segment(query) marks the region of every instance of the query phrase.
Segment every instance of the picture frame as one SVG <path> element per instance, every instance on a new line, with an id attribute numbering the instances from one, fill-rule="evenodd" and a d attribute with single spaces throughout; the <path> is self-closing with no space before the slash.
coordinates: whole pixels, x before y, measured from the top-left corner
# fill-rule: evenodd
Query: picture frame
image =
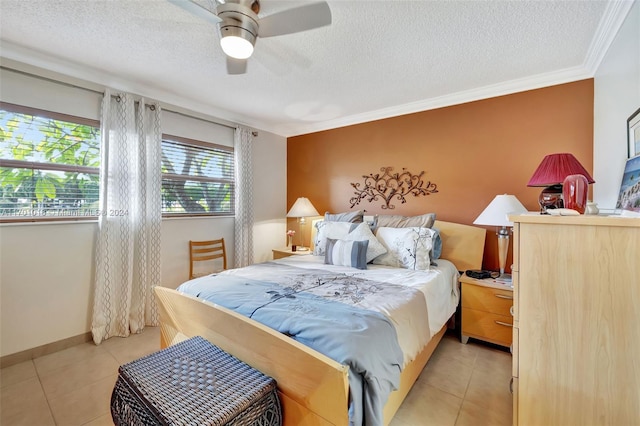
<path id="1" fill-rule="evenodd" d="M 618 209 L 637 212 L 640 212 L 640 155 L 636 155 L 635 157 L 627 159 L 623 175 L 618 198 L 616 205 L 616 210 Z"/>
<path id="2" fill-rule="evenodd" d="M 628 158 L 632 158 L 640 154 L 640 107 L 627 119 L 627 136 L 628 154 Z"/>

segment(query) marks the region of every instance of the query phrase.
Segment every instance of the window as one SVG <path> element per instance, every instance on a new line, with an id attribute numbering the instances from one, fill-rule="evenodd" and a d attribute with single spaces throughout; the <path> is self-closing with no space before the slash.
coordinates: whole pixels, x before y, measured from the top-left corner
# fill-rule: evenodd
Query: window
<path id="1" fill-rule="evenodd" d="M 234 153 L 233 148 L 191 140 L 174 136 L 163 135 L 162 148 L 162 211 L 165 216 L 220 215 L 234 215 Z"/>
<path id="2" fill-rule="evenodd" d="M 20 219 L 45 219 L 96 216 L 99 196 L 100 134 L 98 121 L 56 113 L 0 102 L 0 220 L 5 221 Z"/>
<path id="3" fill-rule="evenodd" d="M 100 134 L 98 121 L 0 102 L 0 221 L 69 219 L 95 217 L 99 214 Z M 162 149 L 162 212 L 164 216 L 234 215 L 234 148 L 163 134 Z"/>

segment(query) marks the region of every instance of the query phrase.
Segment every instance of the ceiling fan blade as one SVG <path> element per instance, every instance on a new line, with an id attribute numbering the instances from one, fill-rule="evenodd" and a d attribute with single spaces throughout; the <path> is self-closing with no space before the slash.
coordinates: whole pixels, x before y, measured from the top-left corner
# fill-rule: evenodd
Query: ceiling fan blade
<path id="1" fill-rule="evenodd" d="M 317 28 L 331 24 L 332 18 L 330 9 L 327 3 L 323 1 L 289 9 L 269 15 L 259 20 L 259 37 L 270 37 L 300 32 Z"/>
<path id="2" fill-rule="evenodd" d="M 195 16 L 205 20 L 213 24 L 216 24 L 222 21 L 215 13 L 204 7 L 190 0 L 166 0 L 169 2 L 179 7 Z"/>
<path id="3" fill-rule="evenodd" d="M 227 56 L 226 59 L 227 69 L 227 73 L 231 75 L 235 75 L 242 74 L 246 73 L 247 65 L 247 59 L 238 59 Z"/>

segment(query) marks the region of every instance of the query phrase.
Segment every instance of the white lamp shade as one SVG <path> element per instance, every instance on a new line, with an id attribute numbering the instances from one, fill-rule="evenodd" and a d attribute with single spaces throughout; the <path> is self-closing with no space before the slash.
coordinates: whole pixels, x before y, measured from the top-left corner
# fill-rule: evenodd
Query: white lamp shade
<path id="1" fill-rule="evenodd" d="M 318 212 L 307 197 L 299 197 L 295 202 L 287 214 L 287 217 L 300 217 L 319 216 Z"/>
<path id="2" fill-rule="evenodd" d="M 508 220 L 508 215 L 511 214 L 524 213 L 528 211 L 514 195 L 497 195 L 493 200 L 476 219 L 473 223 L 477 225 L 498 226 L 500 227 L 513 226 L 513 223 Z"/>

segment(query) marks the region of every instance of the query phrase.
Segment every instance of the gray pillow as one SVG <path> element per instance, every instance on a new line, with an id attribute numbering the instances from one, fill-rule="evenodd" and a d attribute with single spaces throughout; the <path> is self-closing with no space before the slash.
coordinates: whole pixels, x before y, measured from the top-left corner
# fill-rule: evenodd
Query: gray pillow
<path id="1" fill-rule="evenodd" d="M 434 212 L 421 215 L 407 217 L 399 215 L 377 215 L 375 221 L 375 229 L 382 227 L 398 228 L 419 227 L 431 228 L 435 222 L 436 216 Z"/>
<path id="2" fill-rule="evenodd" d="M 431 260 L 439 259 L 441 255 L 442 251 L 442 241 L 440 235 L 440 231 L 436 228 L 431 228 L 435 233 L 432 237 L 432 241 Z"/>
<path id="3" fill-rule="evenodd" d="M 326 212 L 324 218 L 325 221 L 339 222 L 362 223 L 363 221 L 364 210 L 360 210 L 352 212 L 345 212 L 333 214 Z"/>
<path id="4" fill-rule="evenodd" d="M 325 264 L 345 266 L 353 267 L 359 269 L 367 269 L 366 253 L 369 242 L 368 240 L 358 241 L 351 241 L 328 238 L 325 253 Z"/>

